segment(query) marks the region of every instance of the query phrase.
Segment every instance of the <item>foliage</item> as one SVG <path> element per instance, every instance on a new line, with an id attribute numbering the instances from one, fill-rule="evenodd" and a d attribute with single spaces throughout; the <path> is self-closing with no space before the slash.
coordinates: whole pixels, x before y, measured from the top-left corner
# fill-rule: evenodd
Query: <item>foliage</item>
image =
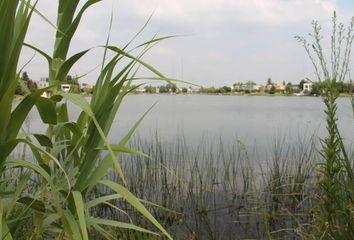
<path id="1" fill-rule="evenodd" d="M 157 88 L 153 86 L 149 85 L 150 86 L 145 86 L 145 88 L 144 88 L 146 93 L 151 93 L 152 94 L 157 92 Z"/>
<path id="2" fill-rule="evenodd" d="M 101 0 L 86 0 L 79 9 L 79 0 L 59 0 L 54 51 L 52 56 L 29 44 L 24 45 L 35 50 L 47 59 L 49 67 L 49 87 L 35 91 L 26 96 L 20 103 L 14 105 L 14 95 L 19 79 L 17 64 L 32 12 L 37 11 L 30 1 L 10 0 L 1 0 L 0 5 L 0 111 L 3 115 L 0 119 L 0 217 L 1 221 L 0 232 L 2 239 L 64 239 L 85 240 L 98 235 L 107 239 L 113 239 L 111 232 L 112 228 L 128 229 L 155 235 L 163 235 L 170 239 L 170 235 L 166 231 L 145 207 L 141 201 L 126 189 L 126 181 L 118 159 L 120 153 L 147 155 L 125 146 L 127 142 L 147 113 L 142 115 L 119 143 L 109 144 L 107 137 L 116 114 L 125 96 L 132 90 L 131 83 L 139 66 L 143 66 L 161 78 L 166 79 L 161 73 L 140 59 L 151 46 L 164 38 L 154 39 L 141 44 L 134 49 L 141 50 L 141 54 L 137 56 L 130 55 L 130 49 L 120 48 L 106 44 L 101 71 L 90 103 L 83 97 L 70 93 L 65 94 L 57 91 L 61 84 L 68 80 L 68 74 L 73 65 L 90 50 L 88 49 L 67 58 L 73 36 L 85 11 Z M 155 232 L 139 227 L 130 222 L 122 222 L 118 220 L 100 218 L 92 211 L 92 207 L 102 204 L 106 204 L 113 199 L 118 199 L 130 205 L 135 212 L 140 214 L 155 227 Z M 47 124 L 48 128 L 45 134 L 32 134 L 19 132 L 30 110 L 36 105 L 43 124 Z M 31 151 L 31 155 L 20 158 L 8 158 L 18 144 L 25 144 Z M 76 105 L 82 110 L 77 120 L 73 122 L 68 113 L 68 101 Z M 119 181 L 114 182 L 105 178 L 111 171 L 119 176 Z M 44 98 L 40 95 L 47 90 L 53 91 L 54 95 L 50 98 Z M 106 56 L 106 51 L 111 51 L 113 55 L 109 60 Z M 100 186 L 107 190 L 103 193 L 96 190 Z M 18 175 L 18 178 L 6 177 Z M 121 61 L 127 65 L 121 66 Z"/>
<path id="3" fill-rule="evenodd" d="M 222 93 L 230 93 L 231 92 L 231 88 L 227 86 L 222 86 L 224 87 L 219 88 L 217 92 Z"/>
<path id="4" fill-rule="evenodd" d="M 286 85 L 285 90 L 286 94 L 293 94 L 294 90 L 292 85 L 290 82 Z"/>
<path id="5" fill-rule="evenodd" d="M 275 86 L 273 85 L 272 85 L 269 91 L 269 94 L 275 94 L 276 90 Z"/>
<path id="6" fill-rule="evenodd" d="M 332 20 L 333 26 L 330 44 L 331 49 L 329 62 L 325 57 L 322 45 L 321 27 L 318 22 L 312 21 L 313 31 L 310 35 L 314 41 L 311 45 L 304 37 L 296 36 L 297 40 L 301 43 L 309 57 L 314 67 L 317 79 L 322 82 L 323 101 L 326 107 L 325 111 L 327 126 L 327 136 L 321 140 L 322 144 L 321 154 L 323 158 L 324 162 L 319 165 L 319 175 L 318 186 L 320 190 L 318 198 L 318 204 L 315 210 L 315 217 L 314 221 L 315 227 L 314 239 L 354 239 L 354 227 L 353 223 L 354 215 L 353 209 L 354 191 L 353 187 L 354 181 L 353 160 L 349 158 L 337 126 L 337 106 L 336 102 L 338 95 L 338 85 L 343 82 L 348 74 L 348 66 L 350 61 L 351 49 L 354 37 L 354 16 L 346 33 L 343 23 L 337 23 L 337 17 L 335 11 Z"/>

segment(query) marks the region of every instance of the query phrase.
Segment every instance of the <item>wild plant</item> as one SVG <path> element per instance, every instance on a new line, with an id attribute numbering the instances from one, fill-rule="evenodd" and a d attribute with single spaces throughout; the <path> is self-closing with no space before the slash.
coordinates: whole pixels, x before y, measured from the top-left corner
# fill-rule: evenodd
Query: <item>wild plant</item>
<path id="1" fill-rule="evenodd" d="M 166 77 L 140 59 L 155 43 L 165 38 L 153 39 L 128 50 L 129 44 L 122 48 L 106 44 L 102 46 L 105 50 L 101 69 L 90 104 L 83 96 L 69 93 L 65 94 L 58 91 L 61 82 L 65 80 L 74 64 L 87 53 L 90 49 L 75 54 L 71 57 L 67 57 L 72 39 L 86 10 L 102 0 L 87 0 L 79 10 L 79 1 L 59 0 L 57 20 L 56 29 L 56 38 L 52 56 L 29 44 L 25 44 L 45 57 L 48 62 L 49 87 L 35 92 L 27 96 L 13 109 L 15 89 L 19 80 L 17 65 L 23 43 L 32 13 L 37 11 L 30 1 L 20 0 L 1 0 L 0 5 L 0 54 L 0 110 L 2 114 L 0 121 L 0 146 L 1 190 L 0 213 L 1 217 L 0 234 L 3 239 L 9 239 L 21 237 L 36 239 L 88 239 L 98 235 L 107 239 L 114 239 L 111 228 L 128 229 L 155 235 L 164 235 L 170 239 L 170 235 L 166 231 L 145 207 L 141 200 L 134 196 L 126 187 L 126 181 L 118 159 L 120 152 L 147 156 L 143 153 L 125 146 L 137 127 L 148 111 L 138 120 L 119 143 L 112 144 L 108 142 L 107 136 L 120 105 L 127 94 L 135 89 L 130 85 L 135 78 L 139 66 L 145 67 L 157 75 L 157 79 Z M 132 221 L 125 222 L 118 219 L 99 218 L 92 209 L 99 205 L 109 205 L 128 216 L 125 211 L 111 203 L 118 200 L 128 203 L 134 211 L 138 212 L 157 229 L 158 233 L 136 226 Z M 22 125 L 33 105 L 37 108 L 43 123 L 49 125 L 46 134 L 19 134 Z M 24 143 L 30 147 L 33 159 L 7 159 L 18 143 Z M 78 106 L 83 110 L 75 122 L 69 117 L 67 100 Z M 112 181 L 106 177 L 113 170 L 119 177 L 119 181 Z M 54 94 L 49 98 L 41 97 L 42 92 L 50 90 Z M 132 56 L 131 51 L 140 49 L 139 56 Z M 105 188 L 104 192 L 98 196 L 96 188 Z M 126 59 L 127 64 L 118 70 L 118 65 Z M 114 53 L 112 58 L 107 59 L 107 50 Z M 18 172 L 22 173 L 19 179 L 13 178 Z M 20 226 L 25 226 L 28 230 L 21 236 L 24 232 Z M 11 178 L 7 178 L 5 173 L 10 171 Z M 46 17 L 39 13 L 47 22 Z"/>
<path id="2" fill-rule="evenodd" d="M 333 28 L 330 43 L 329 61 L 325 54 L 322 40 L 321 27 L 317 21 L 312 21 L 313 33 L 309 35 L 313 39 L 313 43 L 309 43 L 305 38 L 298 36 L 296 38 L 303 46 L 315 70 L 317 80 L 325 83 L 322 92 L 322 97 L 325 108 L 327 136 L 321 140 L 321 148 L 320 153 L 325 161 L 318 165 L 319 176 L 318 183 L 319 192 L 317 198 L 318 202 L 315 214 L 315 228 L 316 232 L 313 238 L 330 239 L 354 239 L 353 210 L 354 191 L 353 187 L 354 181 L 353 161 L 348 155 L 340 133 L 338 129 L 337 103 L 338 93 L 338 83 L 344 81 L 348 77 L 352 45 L 354 37 L 354 17 L 351 21 L 350 25 L 346 30 L 342 23 L 338 23 L 336 12 L 334 12 L 332 20 Z"/>

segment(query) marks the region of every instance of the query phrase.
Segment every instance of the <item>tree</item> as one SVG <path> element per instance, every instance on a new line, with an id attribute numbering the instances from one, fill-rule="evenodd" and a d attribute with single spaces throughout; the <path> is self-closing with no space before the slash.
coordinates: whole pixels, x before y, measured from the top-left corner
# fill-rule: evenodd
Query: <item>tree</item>
<path id="1" fill-rule="evenodd" d="M 272 85 L 272 81 L 271 78 L 268 78 L 267 81 L 267 85 Z"/>
<path id="2" fill-rule="evenodd" d="M 303 86 L 305 82 L 306 83 L 307 82 L 303 79 L 302 79 L 299 84 L 300 91 L 301 90 L 303 90 Z"/>
<path id="3" fill-rule="evenodd" d="M 30 80 L 30 79 L 26 71 L 25 70 L 22 74 L 21 79 L 22 80 L 26 82 Z"/>
<path id="4" fill-rule="evenodd" d="M 276 91 L 276 89 L 274 85 L 273 84 L 269 92 L 270 94 L 274 94 Z"/>
<path id="5" fill-rule="evenodd" d="M 182 89 L 182 93 L 187 93 L 188 91 L 188 89 L 184 87 Z"/>
<path id="6" fill-rule="evenodd" d="M 30 92 L 33 92 L 37 90 L 38 89 L 37 85 L 34 81 L 30 80 L 29 80 L 25 83 L 27 83 L 27 86 Z"/>
<path id="7" fill-rule="evenodd" d="M 159 93 L 168 93 L 169 92 L 169 88 L 168 88 L 165 86 L 160 86 L 159 89 Z"/>
<path id="8" fill-rule="evenodd" d="M 295 91 L 293 91 L 293 87 L 291 83 L 290 82 L 286 85 L 285 90 L 286 94 L 291 94 Z"/>
<path id="9" fill-rule="evenodd" d="M 220 93 L 227 93 L 231 92 L 231 88 L 227 86 L 224 86 L 218 89 L 219 94 Z"/>
<path id="10" fill-rule="evenodd" d="M 152 94 L 157 92 L 157 88 L 153 86 L 149 85 L 150 86 L 145 86 L 145 88 L 144 88 L 146 93 L 148 93 Z"/>

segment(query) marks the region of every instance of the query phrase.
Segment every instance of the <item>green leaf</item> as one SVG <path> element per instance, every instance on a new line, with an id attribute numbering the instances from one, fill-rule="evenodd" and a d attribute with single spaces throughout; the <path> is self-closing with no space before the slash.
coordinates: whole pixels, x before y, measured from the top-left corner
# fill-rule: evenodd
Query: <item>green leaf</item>
<path id="1" fill-rule="evenodd" d="M 45 204 L 41 201 L 31 198 L 33 197 L 26 196 L 18 199 L 17 202 L 21 203 L 35 210 L 36 211 L 43 213 L 45 213 L 46 209 L 45 208 Z"/>
<path id="2" fill-rule="evenodd" d="M 61 66 L 56 77 L 54 78 L 57 80 L 64 81 L 65 79 L 65 78 L 74 64 L 83 56 L 89 51 L 91 50 L 91 48 L 86 50 L 85 50 L 74 55 L 64 62 Z"/>
<path id="3" fill-rule="evenodd" d="M 34 134 L 34 136 L 40 144 L 40 145 L 44 147 L 48 147 L 52 148 L 53 146 L 53 145 L 51 141 L 46 135 L 40 134 Z"/>
<path id="4" fill-rule="evenodd" d="M 35 103 L 41 118 L 44 123 L 51 124 L 56 124 L 57 122 L 57 117 L 54 103 L 50 99 L 42 97 L 40 97 Z"/>
<path id="5" fill-rule="evenodd" d="M 85 211 L 84 204 L 81 193 L 77 191 L 73 191 L 72 193 L 76 208 L 77 216 L 78 214 L 80 228 L 83 240 L 88 240 L 88 236 L 86 224 L 85 215 Z"/>
<path id="6" fill-rule="evenodd" d="M 139 227 L 135 225 L 122 222 L 115 221 L 111 220 L 95 218 L 90 217 L 87 222 L 101 225 L 105 225 L 120 228 L 133 230 L 159 236 L 159 234 L 153 232 L 143 228 Z"/>
<path id="7" fill-rule="evenodd" d="M 123 138 L 119 143 L 119 144 L 124 145 L 128 142 L 132 135 L 141 123 L 146 116 L 153 108 L 156 104 L 156 103 L 152 105 L 140 118 L 133 126 L 129 131 Z"/>
<path id="8" fill-rule="evenodd" d="M 12 139 L 16 137 L 23 123 L 27 117 L 32 108 L 40 97 L 42 93 L 58 85 L 60 83 L 56 82 L 52 82 L 54 83 L 49 87 L 38 90 L 31 94 L 26 96 L 17 106 L 13 112 L 12 112 L 7 134 L 7 138 L 8 140 Z"/>
<path id="9" fill-rule="evenodd" d="M 118 194 L 110 194 L 112 195 L 108 195 L 94 198 L 94 199 L 86 203 L 85 207 L 87 208 L 85 209 L 88 209 L 100 204 L 104 203 L 108 201 L 120 198 L 122 198 L 122 196 Z"/>
<path id="10" fill-rule="evenodd" d="M 44 169 L 37 165 L 28 161 L 22 160 L 8 160 L 7 163 L 8 164 L 11 166 L 16 167 L 22 167 L 30 169 L 36 172 L 40 175 L 49 183 L 51 183 L 51 179 L 49 175 Z"/>
<path id="11" fill-rule="evenodd" d="M 144 216 L 154 225 L 169 239 L 173 239 L 172 238 L 168 233 L 162 226 L 151 214 L 144 206 L 139 200 L 139 199 L 134 196 L 129 190 L 119 184 L 116 183 L 108 180 L 101 180 L 100 183 L 107 186 L 119 194 L 130 204 L 139 212 Z"/>
<path id="12" fill-rule="evenodd" d="M 91 117 L 95 116 L 94 115 L 89 104 L 84 97 L 81 96 L 76 94 L 68 93 L 63 93 L 62 95 L 63 97 L 71 102 L 76 105 L 80 107 L 85 113 Z"/>
<path id="13" fill-rule="evenodd" d="M 75 217 L 73 216 L 69 210 L 65 210 L 64 213 L 65 219 L 66 219 L 68 224 L 65 227 L 67 231 L 67 234 L 70 234 L 71 231 L 71 234 L 70 239 L 77 240 L 83 240 L 81 234 L 79 230 L 80 228 L 76 221 Z M 68 231 L 69 229 L 70 231 L 70 232 Z"/>
<path id="14" fill-rule="evenodd" d="M 112 151 L 117 152 L 125 153 L 134 154 L 146 157 L 150 157 L 149 156 L 140 151 L 135 150 L 124 146 L 119 144 L 111 144 L 109 145 L 112 150 Z M 101 150 L 108 150 L 108 148 L 106 147 L 99 147 L 96 149 Z"/>

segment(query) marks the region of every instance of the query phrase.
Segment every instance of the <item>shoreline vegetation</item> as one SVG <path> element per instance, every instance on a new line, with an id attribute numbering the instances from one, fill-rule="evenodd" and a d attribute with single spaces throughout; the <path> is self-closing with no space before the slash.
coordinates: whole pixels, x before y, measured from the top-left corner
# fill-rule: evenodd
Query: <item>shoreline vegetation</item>
<path id="1" fill-rule="evenodd" d="M 311 240 L 354 239 L 354 180 L 353 151 L 346 146 L 338 128 L 337 99 L 341 93 L 351 93 L 351 84 L 343 82 L 348 77 L 352 43 L 354 39 L 354 17 L 348 28 L 338 22 L 335 11 L 332 19 L 333 27 L 330 52 L 325 54 L 322 47 L 321 27 L 315 20 L 312 24 L 313 33 L 309 35 L 310 41 L 300 36 L 295 37 L 305 50 L 316 72 L 317 82 L 304 80 L 297 86 L 289 84 L 274 84 L 270 78 L 263 90 L 273 97 L 278 93 L 298 93 L 322 95 L 326 120 L 326 136 L 322 138 L 300 139 L 298 144 L 288 144 L 282 140 L 274 139 L 274 146 L 270 157 L 261 162 L 251 159 L 247 147 L 239 140 L 228 146 L 221 140 L 217 143 L 202 139 L 199 146 L 193 150 L 182 137 L 177 139 L 172 147 L 164 145 L 158 136 L 145 142 L 131 137 L 154 105 L 145 111 L 132 125 L 131 129 L 117 129 L 128 132 L 121 139 L 113 143 L 108 141 L 112 125 L 127 95 L 140 89 L 132 84 L 140 68 L 144 68 L 166 85 L 159 88 L 159 93 L 177 93 L 177 86 L 153 67 L 141 59 L 156 43 L 171 37 L 152 38 L 135 46 L 130 46 L 148 25 L 150 18 L 124 48 L 109 45 L 110 34 L 108 34 L 102 57 L 101 67 L 90 100 L 79 94 L 78 80 L 68 75 L 73 67 L 91 48 L 71 55 L 70 47 L 76 31 L 85 12 L 102 0 L 86 0 L 79 5 L 79 0 L 58 0 L 57 22 L 53 24 L 41 14 L 42 19 L 55 27 L 54 52 L 50 54 L 24 42 L 32 14 L 37 13 L 31 0 L 1 0 L 0 7 L 0 190 L 0 237 L 5 240 L 22 239 L 40 240 L 45 239 L 72 240 L 106 239 L 110 240 L 201 239 L 302 239 Z M 28 47 L 44 57 L 48 63 L 48 79 L 44 80 L 43 87 L 37 86 L 27 77 L 22 78 L 17 65 L 23 47 Z M 38 110 L 41 123 L 47 128 L 44 133 L 32 133 L 25 130 L 25 121 L 33 108 Z M 256 84 L 249 81 L 246 85 L 239 83 L 233 85 L 234 91 L 254 92 L 260 90 Z M 200 93 L 226 94 L 232 92 L 231 87 L 224 86 L 220 88 L 200 88 Z M 77 106 L 80 110 L 79 116 L 72 121 L 69 110 L 69 103 Z M 20 102 L 16 102 L 16 93 L 25 95 Z M 189 93 L 187 88 L 182 88 L 181 92 Z M 157 90 L 150 86 L 150 92 Z M 324 56 L 332 56 L 327 61 Z"/>

